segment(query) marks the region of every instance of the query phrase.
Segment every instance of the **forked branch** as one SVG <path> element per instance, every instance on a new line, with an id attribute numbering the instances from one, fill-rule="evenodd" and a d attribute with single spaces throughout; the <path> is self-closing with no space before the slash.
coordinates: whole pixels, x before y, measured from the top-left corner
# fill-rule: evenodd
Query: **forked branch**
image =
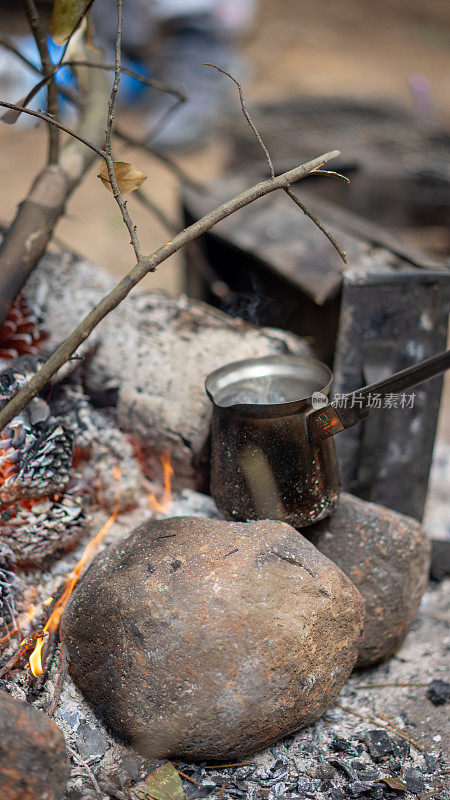
<path id="1" fill-rule="evenodd" d="M 161 247 L 148 257 L 141 259 L 133 268 L 91 311 L 57 349 L 44 365 L 0 412 L 0 431 L 19 413 L 69 359 L 106 315 L 116 307 L 142 279 L 147 274 L 155 271 L 158 266 L 184 246 L 212 228 L 222 220 L 260 198 L 279 189 L 285 189 L 308 175 L 321 165 L 339 156 L 339 151 L 334 150 L 280 175 L 261 182 L 225 202 L 179 233 L 170 241 Z"/>

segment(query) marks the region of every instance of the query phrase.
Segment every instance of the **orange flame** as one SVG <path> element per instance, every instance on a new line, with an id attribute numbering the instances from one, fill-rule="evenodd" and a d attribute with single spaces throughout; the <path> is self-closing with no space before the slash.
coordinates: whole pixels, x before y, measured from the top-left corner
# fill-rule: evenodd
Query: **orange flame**
<path id="1" fill-rule="evenodd" d="M 27 627 L 34 618 L 38 612 L 39 608 L 32 603 L 28 611 L 20 615 L 18 620 L 19 624 L 17 627 L 17 625 L 0 639 L 0 645 L 9 640 L 16 633 L 21 632 L 22 629 Z"/>
<path id="2" fill-rule="evenodd" d="M 43 635 L 38 638 L 34 649 L 29 658 L 30 667 L 33 675 L 37 677 L 43 673 L 42 660 L 41 654 L 46 634 L 50 632 L 55 632 L 58 628 L 63 611 L 84 568 L 92 559 L 98 547 L 115 520 L 119 512 L 119 508 L 117 506 L 116 509 L 93 539 L 89 541 L 80 559 L 66 580 L 65 586 L 61 596 L 56 602 L 52 612 L 48 620 L 43 629 Z M 120 477 L 120 470 L 116 468 L 115 475 L 116 479 Z M 50 604 L 53 598 L 49 598 L 44 602 L 44 606 Z"/>
<path id="3" fill-rule="evenodd" d="M 168 513 L 172 503 L 172 479 L 174 472 L 173 468 L 171 465 L 170 449 L 167 453 L 161 455 L 161 462 L 163 467 L 164 479 L 164 486 L 163 491 L 159 500 L 156 498 L 155 494 L 151 494 L 148 499 L 149 506 L 154 511 L 162 513 Z"/>
<path id="4" fill-rule="evenodd" d="M 30 667 L 34 676 L 37 677 L 43 673 L 41 654 L 45 636 L 49 632 L 57 631 L 64 608 L 68 601 L 84 567 L 90 562 L 102 540 L 116 519 L 118 512 L 116 509 L 96 535 L 87 545 L 81 558 L 66 580 L 65 588 L 60 598 L 56 601 L 55 606 L 48 620 L 43 629 L 43 635 L 37 641 L 34 649 L 29 659 Z M 43 605 L 49 604 L 53 598 L 48 598 Z"/>

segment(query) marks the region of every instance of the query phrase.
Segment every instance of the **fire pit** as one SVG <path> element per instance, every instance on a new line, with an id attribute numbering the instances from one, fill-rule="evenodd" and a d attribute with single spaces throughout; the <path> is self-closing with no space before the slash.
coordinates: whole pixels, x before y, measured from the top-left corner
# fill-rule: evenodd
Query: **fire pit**
<path id="1" fill-rule="evenodd" d="M 389 798 L 439 792 L 445 777 L 442 755 L 446 699 L 444 653 L 446 646 L 448 585 L 444 582 L 427 590 L 414 628 L 404 642 L 425 586 L 428 543 L 419 523 L 344 495 L 331 525 L 324 521 L 310 530 L 311 545 L 292 529 L 282 548 L 275 528 L 270 553 L 262 547 L 253 554 L 265 578 L 257 588 L 246 559 L 250 557 L 241 543 L 220 551 L 220 564 L 201 550 L 214 542 L 214 529 L 229 530 L 207 492 L 210 410 L 202 384 L 208 372 L 235 357 L 247 358 L 288 353 L 310 357 L 308 345 L 292 334 L 254 328 L 197 302 L 152 295 L 136 297 L 105 321 L 91 350 L 86 350 L 18 422 L 2 450 L 0 580 L 0 689 L 47 712 L 65 735 L 71 766 L 65 797 L 69 800 L 139 797 L 157 764 L 153 758 L 168 755 L 175 760 L 188 797 L 234 798 L 245 797 Z M 168 658 L 171 648 L 139 641 L 145 624 L 144 594 L 128 587 L 125 571 L 116 587 L 120 601 L 109 606 L 110 633 L 100 637 L 102 611 L 110 600 L 107 589 L 95 580 L 112 555 L 140 540 L 132 531 L 143 522 L 157 540 L 156 562 L 147 557 L 139 562 L 151 609 L 158 586 L 164 597 L 169 585 L 188 621 L 196 589 L 185 564 L 194 552 L 199 561 L 199 579 L 206 576 L 206 564 L 217 570 L 218 587 L 205 593 L 203 609 L 190 633 L 211 642 L 212 630 L 229 649 L 237 639 L 231 628 L 221 564 L 239 581 L 239 598 L 248 590 L 249 629 L 268 598 L 267 566 L 274 558 L 280 572 L 276 592 L 293 580 L 316 625 L 308 643 L 300 644 L 298 619 L 291 627 L 287 600 L 277 646 L 271 649 L 272 677 L 282 698 L 280 654 L 289 662 L 289 650 L 282 650 L 288 633 L 299 646 L 297 662 L 300 676 L 276 714 L 271 735 L 255 737 L 251 745 L 229 745 L 230 757 L 252 753 L 249 763 L 212 767 L 201 760 L 214 760 L 215 711 L 191 707 L 192 736 L 186 734 L 187 747 L 155 751 L 136 744 L 119 719 L 113 726 L 107 705 L 88 693 L 80 667 L 96 648 L 107 668 L 103 692 L 123 692 L 119 702 L 127 704 L 128 678 L 106 652 L 123 623 L 123 642 L 130 636 L 141 649 L 132 668 L 148 670 L 145 657 Z M 51 348 L 108 286 L 109 279 L 93 267 L 66 256 L 62 263 L 47 255 L 28 283 L 22 301 L 39 310 L 43 335 L 37 329 L 23 354 L 9 342 L 2 352 L 14 357 L 1 363 L 0 385 L 5 392 L 26 374 L 44 347 Z M 80 645 L 72 611 L 82 606 L 87 597 L 96 623 L 89 629 L 93 640 Z M 343 646 L 334 671 L 313 654 L 321 632 L 328 630 L 328 648 Z M 188 517 L 200 532 L 189 547 L 170 533 L 176 517 Z M 237 646 L 235 684 L 220 687 L 230 695 L 223 708 L 238 704 L 243 660 Z M 271 692 L 256 695 L 253 719 L 266 718 Z M 208 725 L 212 739 L 211 749 L 202 751 L 193 731 Z M 197 663 L 183 661 L 199 699 L 202 695 Z M 175 659 L 178 624 L 173 601 L 167 605 Z M 358 647 L 360 663 L 373 666 L 349 678 L 336 701 L 336 695 L 356 660 Z M 210 596 L 223 608 L 223 617 L 206 624 Z M 257 647 L 245 655 L 248 680 L 254 680 Z M 294 703 L 300 693 L 315 709 L 302 717 Z M 174 387 L 166 364 L 179 364 L 184 379 Z M 344 617 L 354 624 L 345 649 L 339 626 Z M 164 695 L 176 717 L 179 684 Z M 362 604 L 358 589 L 366 604 L 364 640 L 358 643 Z M 141 603 L 137 622 L 126 599 L 137 595 Z M 223 660 L 219 647 L 209 663 L 212 677 Z M 164 664 L 161 659 L 160 688 L 155 697 L 163 696 Z M 321 681 L 329 681 L 330 693 L 321 694 Z M 332 618 L 339 601 L 344 604 L 342 614 Z M 372 665 L 396 652 L 394 658 L 377 666 Z M 47 469 L 59 458 L 62 469 Z M 192 591 L 192 604 L 182 603 Z M 115 619 L 119 606 L 125 617 Z M 80 306 L 73 308 L 74 291 Z M 217 747 L 218 758 L 228 751 Z M 310 725 L 296 734 L 299 724 Z M 127 658 L 122 648 L 116 658 Z"/>

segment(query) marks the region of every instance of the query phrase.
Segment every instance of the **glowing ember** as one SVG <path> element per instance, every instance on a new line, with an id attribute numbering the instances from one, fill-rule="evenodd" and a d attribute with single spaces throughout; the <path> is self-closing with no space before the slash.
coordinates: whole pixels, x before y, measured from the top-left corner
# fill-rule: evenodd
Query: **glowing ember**
<path id="1" fill-rule="evenodd" d="M 8 641 L 15 633 L 19 632 L 23 629 L 26 629 L 30 623 L 34 618 L 38 612 L 39 608 L 33 604 L 32 604 L 28 610 L 28 611 L 20 615 L 18 619 L 18 625 L 16 626 L 10 631 L 0 639 L 0 645 Z"/>
<path id="2" fill-rule="evenodd" d="M 164 478 L 164 486 L 162 494 L 158 500 L 154 494 L 150 494 L 148 501 L 150 508 L 154 511 L 162 513 L 168 513 L 172 503 L 172 488 L 171 484 L 174 471 L 171 465 L 170 455 L 170 451 L 160 457 L 163 468 Z"/>
<path id="3" fill-rule="evenodd" d="M 85 549 L 80 560 L 67 578 L 63 591 L 60 597 L 56 602 L 52 612 L 48 620 L 43 629 L 43 635 L 38 638 L 34 649 L 29 659 L 30 668 L 34 676 L 37 677 L 43 673 L 42 660 L 41 656 L 46 634 L 57 631 L 63 611 L 84 568 L 92 559 L 98 547 L 118 515 L 119 509 L 118 504 L 116 509 L 93 539 L 90 540 Z M 49 597 L 44 601 L 44 605 L 49 605 L 53 602 L 53 597 Z M 120 469 L 115 470 L 115 478 L 120 479 Z"/>

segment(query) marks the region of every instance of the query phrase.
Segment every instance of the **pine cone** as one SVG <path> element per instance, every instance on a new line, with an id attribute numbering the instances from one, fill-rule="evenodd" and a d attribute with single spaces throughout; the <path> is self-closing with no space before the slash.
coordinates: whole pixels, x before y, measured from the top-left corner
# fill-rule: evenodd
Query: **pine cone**
<path id="1" fill-rule="evenodd" d="M 19 295 L 12 306 L 0 330 L 0 358 L 7 359 L 13 359 L 23 355 L 37 353 L 41 343 L 46 337 L 41 327 L 41 320 L 36 309 L 29 306 L 21 294 Z"/>

